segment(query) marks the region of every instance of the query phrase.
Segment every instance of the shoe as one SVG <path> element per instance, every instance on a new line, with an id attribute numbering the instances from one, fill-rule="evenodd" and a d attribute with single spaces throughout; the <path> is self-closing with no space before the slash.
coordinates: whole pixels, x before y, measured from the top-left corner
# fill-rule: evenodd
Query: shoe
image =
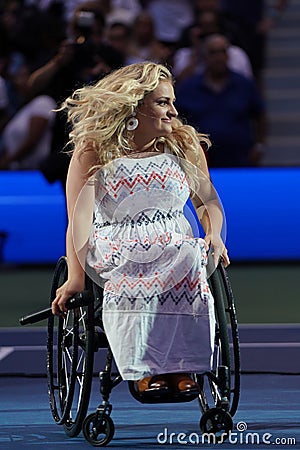
<path id="1" fill-rule="evenodd" d="M 143 378 L 137 381 L 135 381 L 135 385 L 138 392 L 142 394 L 156 394 L 165 393 L 169 391 L 169 386 L 167 382 L 163 377 L 163 375 L 155 375 L 157 376 L 147 377 Z"/>
<path id="2" fill-rule="evenodd" d="M 149 383 L 152 377 L 149 376 L 141 379 L 137 381 L 135 381 L 135 386 L 138 392 L 141 393 L 142 393 L 148 390 L 149 386 Z"/>
<path id="3" fill-rule="evenodd" d="M 164 375 L 156 375 L 152 377 L 149 383 L 149 390 L 154 391 L 164 391 L 169 390 L 169 385 L 167 380 Z"/>
<path id="4" fill-rule="evenodd" d="M 186 393 L 199 393 L 199 387 L 197 383 L 193 380 L 191 378 L 188 374 L 184 373 L 176 373 L 174 374 L 169 374 L 168 377 L 170 385 L 175 392 Z"/>

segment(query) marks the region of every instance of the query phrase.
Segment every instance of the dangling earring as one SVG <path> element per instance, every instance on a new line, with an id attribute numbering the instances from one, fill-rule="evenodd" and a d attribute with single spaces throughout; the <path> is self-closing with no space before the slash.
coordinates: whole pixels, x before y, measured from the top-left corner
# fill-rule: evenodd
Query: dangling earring
<path id="1" fill-rule="evenodd" d="M 138 128 L 139 123 L 138 119 L 134 116 L 136 116 L 136 112 L 133 112 L 131 117 L 126 121 L 126 129 L 129 131 L 133 131 Z"/>

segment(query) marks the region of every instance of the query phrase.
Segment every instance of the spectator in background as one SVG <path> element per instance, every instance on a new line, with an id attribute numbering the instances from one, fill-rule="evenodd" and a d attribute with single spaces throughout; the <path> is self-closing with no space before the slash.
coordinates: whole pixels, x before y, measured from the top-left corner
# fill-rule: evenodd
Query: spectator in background
<path id="1" fill-rule="evenodd" d="M 5 49 L 0 48 L 0 133 L 9 118 L 9 98 L 6 80 L 6 71 L 9 60 L 9 55 Z M 0 154 L 1 152 L 1 140 L 0 142 Z"/>
<path id="2" fill-rule="evenodd" d="M 19 27 L 22 22 L 23 18 L 23 10 L 20 2 L 16 0 L 9 0 L 1 5 L 0 14 L 0 20 L 1 38 L 5 40 L 6 44 L 11 48 L 15 48 L 17 44 L 16 43 L 18 39 L 19 35 Z"/>
<path id="3" fill-rule="evenodd" d="M 129 64 L 147 61 L 164 64 L 169 66 L 173 66 L 173 57 L 175 49 L 175 46 L 173 42 L 169 42 L 161 41 L 156 37 L 154 21 L 152 15 L 146 11 L 142 11 L 136 18 L 136 19 L 132 26 L 131 44 L 130 44 L 127 57 L 127 64 Z"/>
<path id="4" fill-rule="evenodd" d="M 130 64 L 130 56 L 131 34 L 132 32 L 131 27 L 121 22 L 116 22 L 106 27 L 106 41 L 109 45 L 120 53 L 123 57 L 124 65 Z"/>
<path id="5" fill-rule="evenodd" d="M 259 165 L 262 154 L 262 145 L 265 141 L 265 109 L 263 101 L 259 93 L 255 82 L 229 69 L 228 64 L 228 53 L 229 41 L 225 36 L 216 34 L 207 37 L 204 44 L 205 69 L 203 73 L 194 75 L 179 83 L 177 87 L 177 108 L 181 116 L 188 120 L 197 129 L 202 130 L 210 136 L 212 144 L 208 157 L 208 162 L 211 167 L 238 167 Z"/>
<path id="6" fill-rule="evenodd" d="M 35 3 L 35 4 L 40 10 L 48 12 L 51 10 L 56 9 L 60 9 L 62 12 L 63 18 L 68 22 L 70 21 L 73 15 L 75 9 L 87 0 L 29 0 L 32 2 L 30 3 Z"/>
<path id="7" fill-rule="evenodd" d="M 29 97 L 26 87 L 26 82 L 29 76 L 29 67 L 24 63 L 13 80 L 18 90 L 22 92 L 24 101 L 23 105 L 4 127 L 2 134 L 2 142 L 3 148 L 0 159 L 0 169 L 18 170 L 25 169 L 29 170 L 34 169 L 39 169 L 41 162 L 50 154 L 50 146 L 52 135 L 52 128 L 54 121 L 54 114 L 53 110 L 57 105 L 54 99 L 48 95 L 39 95 L 33 98 Z"/>
<path id="8" fill-rule="evenodd" d="M 202 63 L 202 42 L 204 37 L 203 32 L 203 28 L 198 23 L 194 23 L 194 24 L 190 26 L 184 31 L 184 35 L 181 40 L 181 45 L 176 51 L 174 55 L 174 61 L 172 71 L 177 81 L 180 81 L 188 77 L 196 72 L 199 65 L 200 65 L 200 71 L 203 64 Z"/>
<path id="9" fill-rule="evenodd" d="M 101 10 L 101 13 L 106 17 L 106 22 L 110 24 L 114 22 L 118 21 L 122 18 L 126 20 L 132 21 L 135 16 L 139 13 L 141 9 L 141 5 L 139 0 L 95 0 L 95 2 Z M 71 20 L 74 13 L 75 9 L 79 7 L 84 3 L 86 3 L 86 0 L 31 0 L 31 2 L 34 1 L 40 9 L 49 11 L 49 9 L 58 8 L 63 8 L 64 17 L 68 23 Z"/>
<path id="10" fill-rule="evenodd" d="M 132 36 L 131 43 L 129 49 L 129 63 L 133 63 L 145 61 L 149 61 L 155 58 L 155 50 L 158 44 L 155 34 L 155 28 L 154 21 L 151 15 L 147 11 L 142 11 L 136 18 L 133 24 L 132 29 Z"/>
<path id="11" fill-rule="evenodd" d="M 211 34 L 221 34 L 226 35 L 230 43 L 228 50 L 228 64 L 231 69 L 240 73 L 247 77 L 252 78 L 253 74 L 250 60 L 248 56 L 244 50 L 239 46 L 234 43 L 234 38 L 229 29 L 228 34 L 223 30 L 220 13 L 215 12 L 211 11 L 204 11 L 198 14 L 197 20 L 200 26 L 202 27 L 204 36 L 207 36 Z"/>
<path id="12" fill-rule="evenodd" d="M 74 12 L 70 25 L 70 35 L 73 39 L 63 41 L 55 56 L 44 65 L 32 73 L 28 81 L 28 86 L 32 95 L 37 95 L 43 90 L 47 89 L 58 103 L 76 88 L 93 81 L 101 78 L 111 71 L 123 65 L 124 61 L 120 52 L 104 42 L 104 34 L 105 22 L 98 2 L 83 2 Z M 49 182 L 60 180 L 64 188 L 69 162 L 69 156 L 62 152 L 66 144 L 68 133 L 65 120 L 65 116 L 62 112 L 56 115 L 53 133 L 53 138 L 51 155 L 44 162 L 42 166 L 42 172 Z"/>
<path id="13" fill-rule="evenodd" d="M 20 52 L 33 70 L 42 65 L 55 54 L 60 43 L 66 37 L 66 23 L 62 16 L 62 11 L 53 9 L 48 11 L 42 11 L 35 6 L 24 6 L 19 19 L 17 36 L 15 40 L 16 44 L 16 50 Z"/>
<path id="14" fill-rule="evenodd" d="M 27 65 L 31 71 L 39 67 L 52 57 L 57 50 L 59 44 L 65 37 L 64 31 L 66 27 L 63 20 L 57 11 L 51 11 L 43 12 L 33 5 L 24 4 L 20 2 L 8 1 L 0 11 L 0 50 L 2 57 L 5 53 L 5 72 L 4 76 L 7 89 L 9 104 L 9 117 L 13 116 L 23 104 L 23 89 L 19 90 L 18 85 L 15 81 L 19 71 L 24 72 L 24 65 Z"/>
<path id="15" fill-rule="evenodd" d="M 217 13 L 212 11 L 204 11 L 198 15 L 198 20 L 194 25 L 189 28 L 190 46 L 178 49 L 175 55 L 174 60 L 173 73 L 178 81 L 182 80 L 187 77 L 197 73 L 201 73 L 204 67 L 203 54 L 203 41 L 205 37 L 211 34 L 221 33 L 221 29 L 219 21 L 219 17 Z M 239 47 L 230 43 L 228 50 L 228 67 L 232 70 L 242 74 L 247 77 L 252 78 L 253 75 L 250 61 L 245 51 Z"/>
<path id="16" fill-rule="evenodd" d="M 20 53 L 26 60 L 32 66 L 44 63 L 49 54 L 55 49 L 64 35 L 65 24 L 62 17 L 62 13 L 56 10 L 42 11 L 36 6 L 30 3 L 12 0 L 8 0 L 0 11 L 0 21 L 1 39 L 4 39 L 6 47 L 13 53 Z"/>
<path id="17" fill-rule="evenodd" d="M 101 77 L 108 73 L 113 69 L 120 67 L 124 62 L 121 54 L 105 42 L 105 37 L 106 17 L 103 11 L 103 5 L 97 1 L 86 1 L 75 9 L 70 25 L 70 29 L 71 39 L 75 45 L 76 52 L 80 52 L 86 55 L 86 60 L 89 59 L 92 70 L 87 76 L 87 80 L 82 80 L 86 82 L 90 76 L 92 80 Z M 84 64 L 87 65 L 88 61 Z"/>
<path id="18" fill-rule="evenodd" d="M 202 14 L 207 12 L 212 13 L 218 17 L 218 32 L 222 34 L 226 35 L 232 44 L 243 48 L 243 41 L 242 43 L 243 36 L 241 32 L 239 24 L 234 20 L 224 14 L 221 7 L 221 0 L 194 0 L 195 20 L 197 24 L 199 22 L 199 18 Z"/>
<path id="19" fill-rule="evenodd" d="M 107 24 L 110 25 L 117 22 L 119 23 L 123 23 L 128 26 L 131 26 L 138 15 L 141 12 L 142 8 L 139 0 L 104 0 L 107 4 L 107 10 L 105 14 L 105 19 Z"/>
<path id="20" fill-rule="evenodd" d="M 55 90 L 54 96 L 58 101 L 63 98 L 76 87 L 102 77 L 113 69 L 120 67 L 123 63 L 122 55 L 116 50 L 104 42 L 104 35 L 105 21 L 97 2 L 90 2 L 89 1 L 81 4 L 74 12 L 70 25 L 70 33 L 71 39 L 62 42 L 56 54 L 44 65 L 32 73 L 28 83 L 33 95 L 38 93 L 42 89 L 47 88 Z"/>
<path id="21" fill-rule="evenodd" d="M 0 132 L 7 121 L 9 116 L 8 114 L 9 102 L 7 89 L 6 85 L 5 80 L 0 73 Z M 0 64 L 1 66 L 1 62 L 0 61 Z M 0 59 L 1 60 L 1 56 Z"/>
<path id="22" fill-rule="evenodd" d="M 15 113 L 19 106 L 19 101 L 15 95 L 13 83 L 11 83 L 11 74 L 15 74 L 23 63 L 25 58 L 19 46 L 21 24 L 23 19 L 23 10 L 19 1 L 9 0 L 0 7 L 0 37 L 1 59 L 1 77 L 2 75 L 8 101 L 7 108 L 7 119 Z"/>
<path id="23" fill-rule="evenodd" d="M 154 28 L 156 37 L 159 41 L 177 44 L 180 39 L 183 30 L 194 22 L 193 0 L 149 0 L 144 2 L 146 9 L 153 19 L 154 23 Z"/>
<path id="24" fill-rule="evenodd" d="M 276 22 L 288 4 L 288 0 L 273 0 L 271 3 L 264 0 L 221 0 L 221 6 L 222 12 L 225 17 L 239 25 L 241 37 L 242 46 L 249 56 L 254 74 L 259 86 L 263 90 L 262 72 L 265 66 L 267 37 L 269 32 L 274 26 Z M 268 6 L 272 3 L 272 7 Z"/>

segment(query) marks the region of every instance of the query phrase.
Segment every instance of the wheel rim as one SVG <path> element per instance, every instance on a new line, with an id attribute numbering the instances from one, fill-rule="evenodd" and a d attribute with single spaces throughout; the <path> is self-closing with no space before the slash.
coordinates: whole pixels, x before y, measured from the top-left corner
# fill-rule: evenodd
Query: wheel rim
<path id="1" fill-rule="evenodd" d="M 89 313 L 93 314 L 93 311 L 89 312 L 87 307 L 83 308 L 80 308 L 74 312 L 76 315 L 77 328 L 76 333 L 77 338 L 76 347 L 76 357 L 73 361 L 73 369 L 72 401 L 69 406 L 67 419 L 64 425 L 67 431 L 72 433 L 72 429 L 78 424 L 84 420 L 87 411 L 89 400 L 92 381 L 93 359 L 93 351 L 92 347 L 93 339 L 93 331 L 87 327 L 86 319 Z"/>
<path id="2" fill-rule="evenodd" d="M 63 424 L 66 434 L 73 437 L 79 434 L 88 408 L 92 379 L 94 353 L 93 348 L 94 338 L 93 303 L 88 306 L 82 307 L 70 311 L 63 317 L 51 316 L 48 321 L 47 364 L 48 388 L 50 407 L 53 417 L 57 424 Z M 57 264 L 53 278 L 50 304 L 55 296 L 56 290 L 67 278 L 67 267 L 65 258 L 61 258 Z"/>
<path id="3" fill-rule="evenodd" d="M 222 408 L 229 412 L 232 417 L 235 413 L 239 402 L 240 384 L 240 365 L 239 344 L 238 329 L 235 309 L 233 295 L 226 271 L 222 263 L 220 263 L 209 279 L 210 286 L 215 299 L 215 309 L 217 323 L 215 347 L 214 360 L 212 374 L 216 377 L 209 377 L 210 388 L 214 399 L 214 405 Z M 227 368 L 226 387 L 222 381 L 222 375 L 218 374 L 221 369 Z M 201 402 L 200 400 L 200 405 L 203 412 L 210 408 L 205 401 Z M 231 344 L 233 348 L 233 353 L 230 349 Z M 220 300 L 216 301 L 216 297 Z"/>
<path id="4" fill-rule="evenodd" d="M 207 435 L 212 437 L 215 441 L 219 443 L 224 441 L 229 435 L 233 428 L 233 422 L 230 414 L 220 408 L 213 408 L 204 413 L 200 421 L 200 428 L 203 434 L 207 434 Z"/>
<path id="5" fill-rule="evenodd" d="M 240 396 L 240 363 L 241 365 L 240 356 L 239 333 L 234 299 L 233 294 L 228 276 L 224 267 L 221 263 L 219 266 L 220 275 L 223 282 L 227 300 L 227 310 L 231 327 L 232 333 L 231 332 L 233 352 L 232 369 L 233 374 L 232 379 L 232 383 L 231 392 L 232 396 L 229 414 L 233 417 L 237 410 Z"/>
<path id="6" fill-rule="evenodd" d="M 110 416 L 109 417 L 106 413 L 102 418 L 101 424 L 96 419 L 96 412 L 87 416 L 83 424 L 83 432 L 85 437 L 88 442 L 95 446 L 104 446 L 108 444 L 112 440 L 114 433 L 114 424 Z"/>
<path id="7" fill-rule="evenodd" d="M 63 353 L 64 343 L 64 333 L 66 318 L 51 316 L 48 321 L 47 359 L 48 392 L 51 411 L 54 419 L 59 424 L 64 423 L 67 413 L 65 407 L 67 395 L 68 384 L 64 364 L 64 357 Z M 67 280 L 67 266 L 65 258 L 60 258 L 55 269 L 51 288 L 50 305 L 55 297 L 57 288 Z"/>

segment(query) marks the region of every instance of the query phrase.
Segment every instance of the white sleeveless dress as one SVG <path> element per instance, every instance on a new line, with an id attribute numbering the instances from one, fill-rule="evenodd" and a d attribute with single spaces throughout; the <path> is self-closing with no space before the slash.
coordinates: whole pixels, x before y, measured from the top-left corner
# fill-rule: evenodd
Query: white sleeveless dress
<path id="1" fill-rule="evenodd" d="M 104 329 L 111 347 L 120 374 L 124 380 L 136 380 L 149 375 L 180 372 L 193 372 L 200 373 L 210 369 L 214 342 L 215 326 L 213 300 L 206 279 L 206 244 L 202 238 L 193 238 L 190 225 L 182 212 L 190 193 L 190 189 L 185 174 L 174 156 L 164 153 L 141 158 L 119 158 L 98 172 L 95 181 L 95 210 L 86 263 L 94 269 L 101 279 L 105 279 L 103 313 Z"/>

